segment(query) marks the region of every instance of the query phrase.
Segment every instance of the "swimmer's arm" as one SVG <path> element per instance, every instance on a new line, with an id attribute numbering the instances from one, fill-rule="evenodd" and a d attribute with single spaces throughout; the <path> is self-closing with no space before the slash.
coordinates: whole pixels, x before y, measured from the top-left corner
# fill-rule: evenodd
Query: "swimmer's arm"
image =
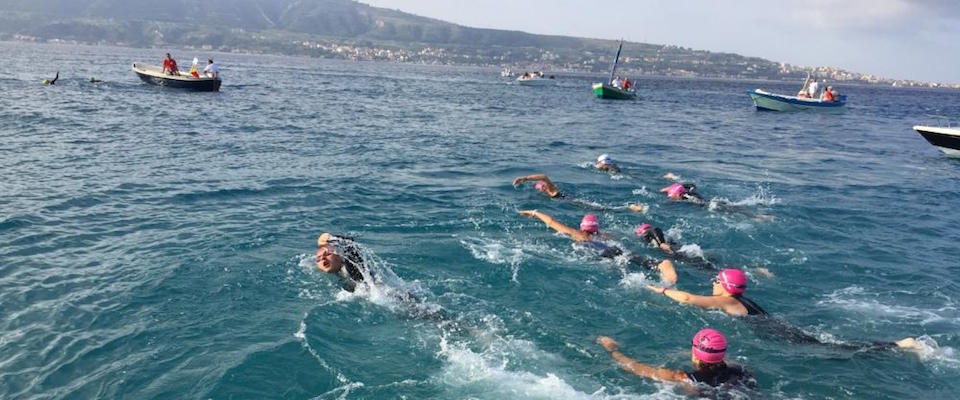
<path id="1" fill-rule="evenodd" d="M 671 172 L 668 172 L 661 177 L 664 179 L 675 181 L 679 180 L 679 176 Z"/>
<path id="2" fill-rule="evenodd" d="M 670 382 L 689 382 L 689 378 L 685 372 L 656 367 L 641 363 L 619 352 L 617 343 L 611 339 L 606 337 L 602 337 L 597 340 L 611 355 L 613 359 L 617 361 L 620 367 L 625 370 L 638 376 Z"/>
<path id="3" fill-rule="evenodd" d="M 717 296 L 704 296 L 694 295 L 680 290 L 663 288 L 658 288 L 649 284 L 647 289 L 660 293 L 669 298 L 681 304 L 687 304 L 706 309 L 725 309 L 725 305 Z"/>
<path id="4" fill-rule="evenodd" d="M 519 213 L 526 217 L 535 217 L 539 219 L 552 229 L 556 231 L 567 235 L 578 241 L 585 241 L 589 238 L 587 235 L 580 231 L 560 223 L 550 216 L 536 210 L 524 210 Z"/>
<path id="5" fill-rule="evenodd" d="M 661 276 L 661 280 L 670 284 L 676 284 L 677 278 L 675 267 L 671 260 L 664 260 L 655 267 L 659 270 Z M 651 285 L 647 285 L 647 288 L 655 292 L 659 293 L 663 293 L 664 288 Z"/>

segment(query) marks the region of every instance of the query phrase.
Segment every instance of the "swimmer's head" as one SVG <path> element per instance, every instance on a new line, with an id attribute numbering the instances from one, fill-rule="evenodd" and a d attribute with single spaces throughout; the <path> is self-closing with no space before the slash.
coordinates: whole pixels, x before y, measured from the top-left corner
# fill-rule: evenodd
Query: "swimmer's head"
<path id="1" fill-rule="evenodd" d="M 599 229 L 599 225 L 597 216 L 593 214 L 586 214 L 582 219 L 580 226 L 580 230 L 585 233 L 594 234 L 598 233 Z"/>
<path id="2" fill-rule="evenodd" d="M 649 224 L 645 223 L 637 227 L 636 231 L 636 235 L 642 237 L 646 232 L 652 228 L 653 227 Z"/>
<path id="3" fill-rule="evenodd" d="M 321 269 L 326 272 L 333 273 L 337 272 L 342 268 L 344 260 L 342 250 L 340 244 L 341 239 L 329 233 L 323 233 L 318 238 L 318 249 L 316 255 L 316 262 L 318 267 L 322 267 Z"/>
<path id="4" fill-rule="evenodd" d="M 739 269 L 728 268 L 720 271 L 714 280 L 715 294 L 717 294 L 717 285 L 723 291 L 732 295 L 739 295 L 744 293 L 747 286 L 747 276 Z"/>
<path id="5" fill-rule="evenodd" d="M 727 346 L 727 342 L 723 334 L 714 329 L 707 328 L 700 331 L 695 335 L 692 341 L 692 357 L 695 364 L 718 364 L 723 362 Z"/>
<path id="6" fill-rule="evenodd" d="M 668 197 L 675 199 L 679 198 L 685 193 L 685 189 L 683 185 L 679 183 L 673 183 L 668 187 L 666 192 Z"/>
<path id="7" fill-rule="evenodd" d="M 547 186 L 545 182 L 543 181 L 537 181 L 535 185 L 534 184 L 534 188 L 538 191 L 546 193 L 547 191 Z"/>
<path id="8" fill-rule="evenodd" d="M 601 154 L 597 159 L 597 164 L 598 166 L 603 165 L 608 165 L 613 164 L 613 161 L 611 157 L 607 154 Z"/>

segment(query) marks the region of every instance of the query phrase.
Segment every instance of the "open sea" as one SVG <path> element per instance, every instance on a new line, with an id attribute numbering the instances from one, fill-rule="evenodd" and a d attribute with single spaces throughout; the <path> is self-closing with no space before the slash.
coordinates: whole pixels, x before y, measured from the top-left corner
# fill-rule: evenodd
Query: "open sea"
<path id="1" fill-rule="evenodd" d="M 910 129 L 913 124 L 960 123 L 960 92 L 838 85 L 850 101 L 842 114 L 755 112 L 746 92 L 758 86 L 789 94 L 801 84 L 655 78 L 639 78 L 637 101 L 606 101 L 593 98 L 587 77 L 561 77 L 553 88 L 515 86 L 489 69 L 214 53 L 224 79 L 221 93 L 193 93 L 142 84 L 129 67 L 135 61 L 159 64 L 166 50 L 0 43 L 0 57 L 9 68 L 0 79 L 0 399 L 637 399 L 684 398 L 680 387 L 639 378 L 620 369 L 595 341 L 598 335 L 613 336 L 631 358 L 676 369 L 690 367 L 690 339 L 701 327 L 719 328 L 729 339 L 728 359 L 745 366 L 757 377 L 757 389 L 728 392 L 720 397 L 784 399 L 956 399 L 960 390 L 960 161 L 947 158 Z M 659 277 L 584 252 L 537 221 L 519 217 L 517 210 L 537 209 L 575 227 L 586 210 L 576 202 L 550 200 L 529 187 L 513 188 L 513 177 L 545 172 L 567 193 L 608 209 L 597 212 L 601 225 L 624 249 L 653 258 L 662 254 L 640 244 L 632 230 L 644 221 L 658 226 L 688 251 L 749 271 L 749 296 L 774 315 L 825 341 L 839 343 L 920 337 L 924 351 L 854 352 L 769 338 L 738 318 L 678 305 L 643 288 Z M 317 235 L 325 230 L 354 235 L 374 259 L 375 284 L 350 293 L 313 266 Z M 666 202 L 658 192 L 668 170 L 680 175 L 714 203 L 734 204 L 745 213 Z M 679 289 L 708 294 L 713 273 L 679 262 Z M 625 171 L 615 176 L 596 172 L 589 166 L 600 153 L 609 153 Z M 201 52 L 173 51 L 182 68 Z M 632 201 L 651 206 L 644 215 L 622 209 Z M 60 70 L 56 86 L 40 85 Z M 412 294 L 413 302 L 396 300 L 401 292 Z"/>

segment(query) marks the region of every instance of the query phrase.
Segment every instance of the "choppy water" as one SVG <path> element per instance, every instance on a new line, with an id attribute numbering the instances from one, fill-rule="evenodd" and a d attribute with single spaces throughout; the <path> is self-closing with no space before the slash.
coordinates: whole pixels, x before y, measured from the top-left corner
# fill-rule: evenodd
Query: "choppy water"
<path id="1" fill-rule="evenodd" d="M 913 124 L 960 117 L 960 93 L 841 86 L 852 102 L 844 115 L 755 113 L 745 93 L 753 83 L 660 79 L 641 79 L 639 102 L 606 102 L 591 98 L 586 78 L 564 78 L 554 89 L 509 86 L 493 72 L 470 69 L 240 55 L 216 55 L 226 77 L 222 93 L 188 93 L 142 85 L 128 68 L 133 60 L 159 61 L 162 51 L 0 43 L 0 57 L 15 68 L 0 85 L 0 398 L 246 399 L 251 398 L 682 398 L 678 389 L 621 372 L 594 340 L 599 333 L 617 338 L 629 356 L 678 369 L 689 366 L 689 338 L 704 325 L 727 332 L 731 356 L 757 374 L 759 389 L 741 396 L 773 398 L 956 398 L 960 382 L 958 206 L 960 163 L 942 156 L 910 129 Z M 769 311 L 826 340 L 880 340 L 922 335 L 938 344 L 921 354 L 840 352 L 764 339 L 739 320 L 670 303 L 642 288 L 653 279 L 576 252 L 569 242 L 515 211 L 533 207 L 574 225 L 585 210 L 509 184 L 514 176 L 546 172 L 566 191 L 607 206 L 639 201 L 652 205 L 646 216 L 613 210 L 600 213 L 601 227 L 634 252 L 659 257 L 630 238 L 634 226 L 650 221 L 693 249 L 730 265 L 769 269 L 775 277 L 752 274 L 749 294 Z M 316 235 L 327 230 L 354 234 L 378 258 L 377 269 L 387 282 L 351 295 L 312 266 Z M 749 210 L 774 216 L 773 222 L 664 202 L 656 193 L 667 170 L 697 183 L 707 197 L 735 202 Z M 680 288 L 708 292 L 711 274 L 680 265 Z M 611 153 L 627 172 L 614 178 L 585 167 L 600 153 Z M 392 298 L 397 291 L 411 291 L 421 300 L 414 309 Z M 62 78 L 53 88 L 38 85 L 58 69 Z M 199 53 L 177 52 L 182 64 Z M 766 84 L 769 89 L 787 91 L 795 87 Z"/>

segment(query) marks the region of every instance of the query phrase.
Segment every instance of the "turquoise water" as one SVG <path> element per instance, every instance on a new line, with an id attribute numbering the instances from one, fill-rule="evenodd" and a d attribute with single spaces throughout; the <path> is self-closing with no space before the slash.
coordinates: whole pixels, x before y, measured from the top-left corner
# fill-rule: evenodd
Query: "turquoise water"
<path id="1" fill-rule="evenodd" d="M 955 398 L 960 384 L 958 205 L 960 165 L 924 142 L 910 126 L 960 116 L 960 93 L 843 86 L 850 108 L 841 115 L 757 113 L 745 93 L 756 83 L 640 78 L 640 101 L 608 102 L 591 98 L 588 78 L 564 78 L 552 89 L 510 86 L 492 70 L 219 54 L 225 81 L 222 93 L 189 93 L 142 85 L 128 67 L 133 61 L 159 61 L 163 50 L 0 43 L 0 56 L 17 69 L 0 79 L 0 368 L 0 398 L 132 399 L 539 398 L 681 398 L 683 391 L 620 371 L 594 340 L 600 334 L 616 337 L 631 357 L 673 368 L 689 367 L 689 337 L 706 325 L 724 331 L 730 342 L 728 355 L 755 373 L 759 388 L 734 396 L 773 398 Z M 642 288 L 657 279 L 581 252 L 534 220 L 519 218 L 516 210 L 536 208 L 574 226 L 585 209 L 510 185 L 514 176 L 545 172 L 567 192 L 608 207 L 643 201 L 652 207 L 643 215 L 616 210 L 599 212 L 601 228 L 634 253 L 660 257 L 630 237 L 636 224 L 653 222 L 690 250 L 752 272 L 748 295 L 772 313 L 827 341 L 889 340 L 923 335 L 924 352 L 853 353 L 768 339 L 735 318 L 673 304 Z M 375 269 L 384 282 L 351 294 L 312 266 L 317 233 L 325 231 L 352 233 L 377 260 Z M 667 170 L 696 183 L 707 198 L 732 202 L 749 211 L 774 216 L 772 221 L 665 201 L 656 193 Z M 711 274 L 680 263 L 679 288 L 707 293 Z M 625 170 L 616 177 L 595 172 L 588 165 L 600 153 L 610 153 Z M 394 299 L 398 291 L 413 292 L 420 301 L 412 305 Z M 58 69 L 62 77 L 53 88 L 38 85 Z M 181 65 L 200 53 L 178 52 Z M 794 86 L 763 84 L 768 89 L 787 92 Z"/>

